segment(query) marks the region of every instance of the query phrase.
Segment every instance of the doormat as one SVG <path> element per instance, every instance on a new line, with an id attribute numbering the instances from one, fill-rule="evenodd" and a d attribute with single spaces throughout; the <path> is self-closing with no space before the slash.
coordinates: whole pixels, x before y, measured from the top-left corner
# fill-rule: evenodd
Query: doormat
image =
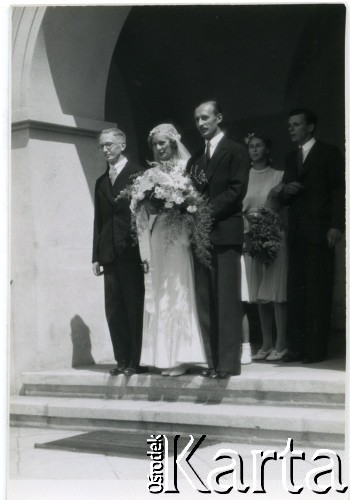
<path id="1" fill-rule="evenodd" d="M 146 439 L 150 439 L 150 434 L 142 433 L 132 433 L 117 431 L 94 431 L 44 443 L 35 443 L 34 447 L 42 449 L 62 450 L 83 453 L 92 453 L 116 456 L 146 458 L 148 449 L 150 449 Z M 178 455 L 189 442 L 189 435 L 183 435 L 177 440 Z M 174 433 L 167 433 L 169 449 L 168 456 L 174 456 Z M 206 438 L 200 446 L 202 449 L 215 444 L 219 441 Z M 200 436 L 194 436 L 194 442 L 192 446 L 195 446 Z"/>

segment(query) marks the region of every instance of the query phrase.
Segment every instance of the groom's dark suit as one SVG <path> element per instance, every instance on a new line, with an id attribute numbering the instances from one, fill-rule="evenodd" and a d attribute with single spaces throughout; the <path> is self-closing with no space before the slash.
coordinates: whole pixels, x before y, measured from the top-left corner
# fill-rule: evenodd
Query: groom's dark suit
<path id="1" fill-rule="evenodd" d="M 130 176 L 143 169 L 128 161 L 112 185 L 107 171 L 97 179 L 95 189 L 95 209 L 92 262 L 100 262 L 104 269 L 105 306 L 106 316 L 112 341 L 115 358 L 119 365 L 135 368 L 139 366 L 142 336 L 142 323 L 144 292 L 144 285 L 143 274 L 138 246 L 133 243 L 130 233 L 131 216 L 128 199 L 121 199 L 114 201 L 117 196 L 131 181 Z"/>
<path id="2" fill-rule="evenodd" d="M 343 232 L 345 223 L 344 160 L 338 148 L 316 140 L 305 160 L 302 171 L 298 171 L 297 150 L 287 156 L 283 180 L 285 184 L 296 181 L 300 182 L 303 187 L 299 193 L 286 198 L 282 191 L 280 197 L 281 202 L 289 205 L 289 258 L 288 281 L 288 315 L 287 330 L 290 350 L 294 353 L 311 360 L 320 360 L 326 357 L 328 340 L 330 329 L 334 267 L 334 248 L 328 248 L 327 233 L 330 228 L 338 229 Z"/>
<path id="3" fill-rule="evenodd" d="M 210 238 L 213 245 L 213 255 L 212 268 L 208 270 L 195 261 L 195 274 L 197 303 L 199 318 L 205 344 L 209 367 L 221 372 L 228 372 L 232 374 L 239 374 L 241 370 L 240 363 L 241 338 L 242 330 L 241 277 L 240 261 L 243 239 L 242 201 L 246 192 L 249 174 L 250 163 L 246 149 L 239 144 L 223 136 L 208 163 L 205 158 L 204 149 L 201 150 L 189 160 L 187 167 L 195 185 L 199 191 L 209 197 L 214 223 Z"/>

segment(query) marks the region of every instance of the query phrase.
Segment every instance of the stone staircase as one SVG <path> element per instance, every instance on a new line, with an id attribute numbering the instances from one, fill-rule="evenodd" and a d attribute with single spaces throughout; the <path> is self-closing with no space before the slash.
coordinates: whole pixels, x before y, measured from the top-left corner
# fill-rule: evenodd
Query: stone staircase
<path id="1" fill-rule="evenodd" d="M 10 420 L 12 426 L 29 426 L 85 430 L 121 430 L 132 433 L 157 433 L 205 435 L 209 438 L 220 441 L 273 444 L 284 443 L 290 436 L 296 444 L 320 447 L 344 448 L 345 430 L 345 383 L 344 360 L 335 360 L 313 365 L 279 364 L 257 363 L 242 367 L 242 376 L 220 381 L 204 379 L 195 373 L 175 378 L 163 377 L 154 373 L 126 377 L 122 375 L 111 377 L 108 372 L 109 365 L 96 365 L 83 369 L 70 369 L 23 374 L 23 383 L 20 395 L 11 397 Z"/>

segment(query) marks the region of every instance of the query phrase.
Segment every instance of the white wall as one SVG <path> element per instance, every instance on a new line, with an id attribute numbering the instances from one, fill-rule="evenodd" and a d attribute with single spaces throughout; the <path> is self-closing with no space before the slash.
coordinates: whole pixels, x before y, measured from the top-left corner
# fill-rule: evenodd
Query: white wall
<path id="1" fill-rule="evenodd" d="M 93 276 L 91 265 L 93 213 L 93 191 L 95 180 L 106 168 L 96 148 L 96 132 L 112 125 L 104 121 L 104 97 L 110 62 L 121 29 L 129 11 L 128 7 L 111 10 L 104 8 L 98 9 L 29 7 L 15 9 L 13 19 L 12 121 L 13 125 L 11 175 L 11 323 L 10 327 L 11 349 L 11 390 L 16 393 L 20 388 L 21 373 L 28 370 L 37 370 L 72 366 L 73 350 L 71 332 L 80 346 L 74 352 L 74 361 L 78 363 L 89 360 L 89 336 L 95 362 L 114 359 L 104 314 L 103 279 Z"/>
<path id="2" fill-rule="evenodd" d="M 93 355 L 96 361 L 110 356 L 108 336 L 104 318 L 102 280 L 95 278 L 91 270 L 91 252 L 93 204 L 78 152 L 79 148 L 90 150 L 92 161 L 96 154 L 95 139 L 76 136 L 74 142 L 66 142 L 60 133 L 38 131 L 28 142 L 26 146 L 14 150 L 12 161 L 12 220 L 11 224 L 12 246 L 12 269 L 11 273 L 12 305 L 11 337 L 14 356 L 13 371 L 17 374 L 27 369 L 41 369 L 47 367 L 69 367 L 72 361 L 71 321 L 76 315 L 80 316 L 91 332 Z M 96 174 L 100 174 L 101 168 L 96 168 Z"/>

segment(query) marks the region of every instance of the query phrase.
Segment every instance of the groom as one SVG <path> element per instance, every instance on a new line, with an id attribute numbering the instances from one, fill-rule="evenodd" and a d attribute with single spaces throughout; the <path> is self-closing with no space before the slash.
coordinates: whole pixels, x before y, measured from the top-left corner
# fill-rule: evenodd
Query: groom
<path id="1" fill-rule="evenodd" d="M 189 160 L 187 168 L 197 189 L 209 198 L 214 223 L 210 237 L 213 246 L 212 255 L 212 267 L 208 270 L 195 261 L 195 279 L 198 313 L 208 361 L 208 369 L 202 371 L 202 376 L 218 379 L 226 379 L 233 375 L 239 375 L 241 371 L 240 359 L 242 327 L 241 280 L 240 260 L 243 242 L 242 201 L 246 193 L 250 166 L 248 154 L 243 146 L 225 137 L 221 129 L 223 117 L 219 104 L 215 101 L 207 101 L 197 106 L 194 116 L 198 131 L 205 140 L 205 146 Z"/>

